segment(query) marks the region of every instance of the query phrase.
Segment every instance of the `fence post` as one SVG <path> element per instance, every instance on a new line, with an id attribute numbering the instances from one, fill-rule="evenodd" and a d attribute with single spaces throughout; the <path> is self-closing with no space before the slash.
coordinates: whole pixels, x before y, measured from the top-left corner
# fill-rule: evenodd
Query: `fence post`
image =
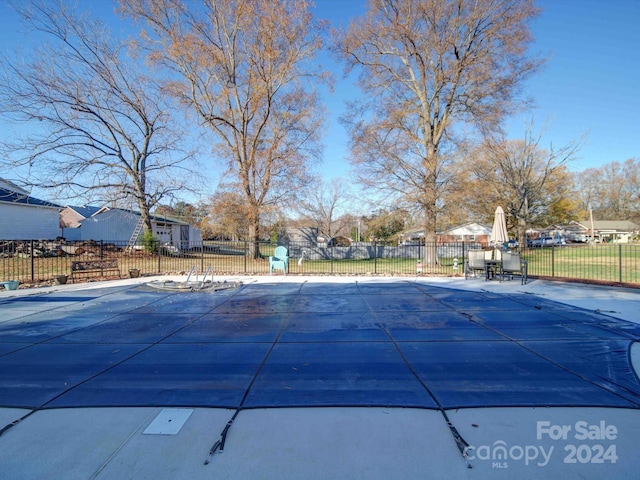
<path id="1" fill-rule="evenodd" d="M 331 247 L 327 247 L 326 250 L 327 254 L 329 255 L 330 263 L 330 273 L 333 274 L 334 272 L 334 261 L 332 253 Z"/>
<path id="2" fill-rule="evenodd" d="M 247 263 L 248 249 L 248 245 L 247 241 L 244 241 L 244 256 L 243 254 L 244 260 L 244 272 L 246 275 L 247 271 Z"/>
<path id="3" fill-rule="evenodd" d="M 35 272 L 34 251 L 34 241 L 35 240 L 31 239 L 30 244 L 30 254 L 31 274 L 31 281 L 34 282 L 35 280 Z"/>
<path id="4" fill-rule="evenodd" d="M 204 271 L 204 241 L 202 241 L 201 246 L 201 271 L 205 272 Z"/>
<path id="5" fill-rule="evenodd" d="M 374 239 L 374 274 L 377 274 L 377 243 Z"/>
<path id="6" fill-rule="evenodd" d="M 618 244 L 618 253 L 619 273 L 619 281 L 621 284 L 623 280 L 621 279 L 623 278 L 622 271 L 622 244 Z"/>
<path id="7" fill-rule="evenodd" d="M 551 245 L 551 276 L 554 277 L 555 277 L 555 246 L 553 245 Z M 542 244 L 541 246 L 541 250 L 543 248 Z"/>
<path id="8" fill-rule="evenodd" d="M 160 274 L 161 272 L 161 247 L 159 241 L 157 244 L 158 262 L 158 266 L 157 273 Z"/>

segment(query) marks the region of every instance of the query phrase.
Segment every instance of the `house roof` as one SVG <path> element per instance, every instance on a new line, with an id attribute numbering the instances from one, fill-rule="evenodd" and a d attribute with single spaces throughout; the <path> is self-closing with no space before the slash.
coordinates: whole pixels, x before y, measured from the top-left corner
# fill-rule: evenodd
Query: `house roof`
<path id="1" fill-rule="evenodd" d="M 85 218 L 92 216 L 101 210 L 106 207 L 84 206 L 69 206 L 66 208 L 69 208 L 73 210 L 80 215 Z"/>
<path id="2" fill-rule="evenodd" d="M 469 222 L 464 224 L 450 227 L 444 230 L 438 230 L 436 235 L 490 235 L 491 231 L 491 228 L 475 222 Z M 424 229 L 413 229 L 404 231 L 402 235 L 406 237 L 424 237 Z"/>
<path id="3" fill-rule="evenodd" d="M 633 232 L 639 230 L 640 226 L 630 221 L 626 221 L 618 220 L 611 221 L 593 220 L 593 228 L 600 231 L 602 230 L 606 230 L 622 232 Z M 584 221 L 577 222 L 581 227 L 587 230 L 591 230 L 591 222 L 588 220 L 582 220 Z"/>
<path id="4" fill-rule="evenodd" d="M 481 224 L 474 222 L 470 222 L 468 223 L 452 227 L 437 233 L 441 234 L 454 235 L 467 235 L 471 234 L 478 235 L 491 235 L 491 228 Z"/>
<path id="5" fill-rule="evenodd" d="M 35 198 L 25 194 L 7 189 L 3 187 L 0 187 L 0 202 L 3 202 L 15 204 L 19 204 L 35 206 L 62 208 L 61 206 L 53 203 Z"/>
<path id="6" fill-rule="evenodd" d="M 179 220 L 175 218 L 154 214 L 150 214 L 150 216 L 153 221 L 160 222 L 170 223 L 184 225 L 188 225 L 188 222 L 186 222 Z M 139 213 L 136 214 L 140 215 Z"/>
<path id="7" fill-rule="evenodd" d="M 188 223 L 174 218 L 159 215 L 155 214 L 150 214 L 151 221 L 157 222 L 168 223 L 180 225 L 189 225 Z M 118 208 L 114 208 L 107 211 L 120 212 L 140 217 L 141 215 L 140 213 L 135 211 L 126 209 Z"/>
<path id="8" fill-rule="evenodd" d="M 10 181 L 0 177 L 0 187 L 5 188 L 11 191 L 28 195 L 28 192 L 14 183 Z"/>

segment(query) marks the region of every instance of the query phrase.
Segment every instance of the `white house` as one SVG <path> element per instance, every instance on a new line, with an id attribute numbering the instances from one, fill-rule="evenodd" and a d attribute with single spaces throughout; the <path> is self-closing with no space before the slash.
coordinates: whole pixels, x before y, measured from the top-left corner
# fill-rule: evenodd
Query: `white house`
<path id="1" fill-rule="evenodd" d="M 467 242 L 488 243 L 491 232 L 491 228 L 474 222 L 470 222 L 465 224 L 452 227 L 443 231 L 436 232 L 437 243 L 441 244 L 444 243 Z M 408 230 L 399 236 L 402 244 L 409 244 L 424 243 L 424 229 Z"/>
<path id="2" fill-rule="evenodd" d="M 11 182 L 0 178 L 0 240 L 53 240 L 60 234 L 59 213 L 62 207 L 51 202 L 45 201 L 32 197 L 24 190 Z"/>
<path id="3" fill-rule="evenodd" d="M 80 220 L 80 240 L 89 240 L 111 242 L 121 244 L 129 242 L 141 218 L 139 213 L 117 208 L 102 210 L 87 218 Z M 159 239 L 162 244 L 169 243 L 181 249 L 193 248 L 201 245 L 202 237 L 200 229 L 180 221 L 156 215 L 151 215 L 152 231 Z"/>
<path id="4" fill-rule="evenodd" d="M 486 244 L 489 243 L 491 232 L 491 228 L 485 225 L 473 222 L 470 222 L 465 224 L 452 227 L 446 230 L 437 233 L 439 243 L 466 242 L 474 242 Z"/>
<path id="5" fill-rule="evenodd" d="M 593 230 L 593 235 L 596 241 L 606 243 L 610 242 L 615 243 L 629 243 L 640 234 L 640 226 L 630 221 L 614 220 L 616 221 L 593 221 L 593 225 L 588 219 L 580 222 L 571 222 L 568 228 L 570 231 L 579 233 L 590 238 L 592 233 L 591 227 Z"/>

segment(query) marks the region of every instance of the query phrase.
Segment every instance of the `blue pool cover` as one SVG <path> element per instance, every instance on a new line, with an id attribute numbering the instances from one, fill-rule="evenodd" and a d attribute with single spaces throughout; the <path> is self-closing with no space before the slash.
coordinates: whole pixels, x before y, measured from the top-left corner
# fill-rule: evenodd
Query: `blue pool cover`
<path id="1" fill-rule="evenodd" d="M 532 406 L 599 406 L 640 408 L 640 384 L 630 362 L 630 345 L 640 339 L 640 326 L 605 315 L 526 295 L 463 291 L 411 282 L 357 282 L 347 283 L 249 284 L 233 290 L 193 292 L 159 291 L 144 285 L 50 294 L 0 300 L 0 407 L 47 408 L 101 406 L 177 406 L 243 408 L 324 406 L 388 406 L 442 409 L 475 407 Z"/>

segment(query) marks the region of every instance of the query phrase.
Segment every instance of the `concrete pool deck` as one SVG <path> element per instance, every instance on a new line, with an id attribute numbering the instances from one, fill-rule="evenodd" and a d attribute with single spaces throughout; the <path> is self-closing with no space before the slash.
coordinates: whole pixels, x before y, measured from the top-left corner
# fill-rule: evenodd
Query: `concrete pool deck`
<path id="1" fill-rule="evenodd" d="M 636 448 L 640 437 L 640 384 L 630 365 L 639 365 L 635 324 L 640 320 L 640 294 L 637 290 L 537 281 L 490 282 L 453 278 L 321 277 L 220 277 L 215 280 L 243 281 L 243 292 L 159 294 L 145 287 L 143 279 L 0 292 L 0 426 L 0 468 L 3 478 L 382 478 L 488 479 L 493 478 L 635 478 L 640 466 Z M 226 370 L 225 359 L 235 359 L 227 376 L 216 377 L 213 372 Z M 136 328 L 137 319 L 147 319 L 154 329 Z M 94 370 L 96 354 L 104 364 Z M 630 346 L 626 364 L 622 346 Z M 204 352 L 205 357 L 192 356 L 190 350 Z M 309 370 L 314 363 L 322 364 L 321 370 Z M 238 366 L 252 364 L 247 373 Z"/>

